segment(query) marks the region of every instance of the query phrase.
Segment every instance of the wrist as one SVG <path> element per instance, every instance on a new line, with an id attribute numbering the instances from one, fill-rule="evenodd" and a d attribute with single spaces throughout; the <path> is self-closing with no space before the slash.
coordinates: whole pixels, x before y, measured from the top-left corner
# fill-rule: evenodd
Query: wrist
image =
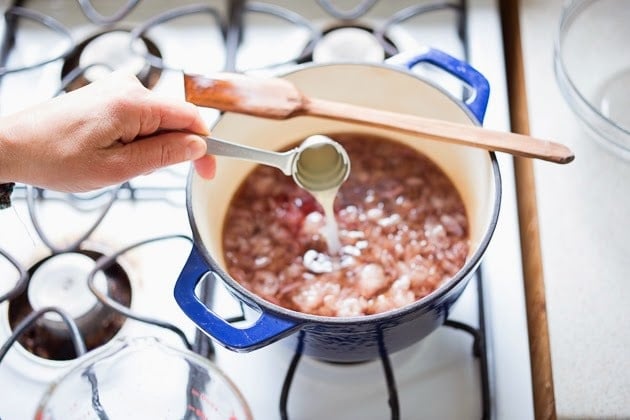
<path id="1" fill-rule="evenodd" d="M 9 150 L 7 135 L 6 131 L 4 118 L 0 118 L 0 184 L 12 182 L 12 178 L 10 175 L 9 160 L 10 162 Z"/>
<path id="2" fill-rule="evenodd" d="M 13 178 L 10 173 L 11 171 L 10 165 L 11 159 L 11 153 L 9 150 L 9 143 L 5 127 L 5 118 L 0 119 L 0 210 L 11 206 L 11 202 L 10 198 L 14 188 Z"/>
<path id="3" fill-rule="evenodd" d="M 20 166 L 18 162 L 17 146 L 15 139 L 15 131 L 12 126 L 9 117 L 0 117 L 0 184 L 20 182 L 18 171 Z"/>

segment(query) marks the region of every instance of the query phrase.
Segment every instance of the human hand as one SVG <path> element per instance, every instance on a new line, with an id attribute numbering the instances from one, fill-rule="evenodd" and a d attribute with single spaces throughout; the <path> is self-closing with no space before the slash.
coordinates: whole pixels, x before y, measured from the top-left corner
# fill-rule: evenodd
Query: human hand
<path id="1" fill-rule="evenodd" d="M 175 163 L 191 160 L 200 176 L 210 179 L 214 176 L 215 166 L 214 156 L 206 155 L 206 142 L 198 135 L 208 135 L 208 129 L 195 106 L 186 102 L 162 97 L 142 86 L 136 77 L 127 73 L 114 72 L 110 77 L 96 81 L 87 86 L 4 118 L 0 119 L 0 183 L 18 182 L 64 192 L 81 192 L 121 183 L 129 179 Z"/>

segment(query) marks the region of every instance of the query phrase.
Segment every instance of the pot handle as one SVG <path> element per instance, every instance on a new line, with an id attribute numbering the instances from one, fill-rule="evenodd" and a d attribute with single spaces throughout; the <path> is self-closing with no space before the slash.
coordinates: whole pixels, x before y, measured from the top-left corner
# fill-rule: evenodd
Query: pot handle
<path id="1" fill-rule="evenodd" d="M 486 78 L 474 68 L 467 63 L 436 49 L 428 48 L 424 51 L 420 52 L 406 52 L 395 55 L 386 60 L 386 63 L 404 67 L 410 70 L 416 65 L 422 62 L 426 62 L 432 64 L 458 78 L 473 89 L 473 94 L 465 102 L 465 104 L 475 116 L 480 123 L 483 122 L 489 98 L 490 90 L 489 84 Z"/>
<path id="2" fill-rule="evenodd" d="M 245 328 L 237 328 L 232 325 L 209 309 L 198 297 L 195 293 L 195 289 L 200 280 L 207 274 L 220 278 L 219 274 L 209 268 L 205 261 L 198 251 L 197 246 L 193 244 L 191 252 L 177 280 L 174 290 L 175 300 L 186 315 L 202 330 L 211 337 L 230 350 L 245 352 L 252 351 L 278 340 L 289 334 L 297 328 L 300 324 L 273 316 L 263 311 L 254 324 Z"/>

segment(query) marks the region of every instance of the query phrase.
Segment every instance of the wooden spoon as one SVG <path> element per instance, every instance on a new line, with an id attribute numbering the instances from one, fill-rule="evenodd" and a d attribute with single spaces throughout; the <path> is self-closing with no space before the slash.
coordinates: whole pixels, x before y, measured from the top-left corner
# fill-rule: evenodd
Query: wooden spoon
<path id="1" fill-rule="evenodd" d="M 570 163 L 574 158 L 572 151 L 564 145 L 547 140 L 543 140 L 520 134 L 490 130 L 485 128 L 381 110 L 350 104 L 308 97 L 287 79 L 256 77 L 233 73 L 218 73 L 210 77 L 200 75 L 184 74 L 186 100 L 199 106 L 215 108 L 219 110 L 275 119 L 287 119 L 299 115 L 314 116 L 384 128 L 420 135 L 425 138 L 481 148 L 487 150 L 504 152 L 523 157 L 536 158 L 556 163 Z"/>

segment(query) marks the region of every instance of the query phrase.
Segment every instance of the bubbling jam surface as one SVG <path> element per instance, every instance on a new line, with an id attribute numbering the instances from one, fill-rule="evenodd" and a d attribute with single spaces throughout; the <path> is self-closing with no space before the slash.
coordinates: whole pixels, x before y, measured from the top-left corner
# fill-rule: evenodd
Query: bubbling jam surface
<path id="1" fill-rule="evenodd" d="M 468 252 L 468 223 L 465 208 L 458 191 L 443 171 L 423 154 L 406 145 L 388 139 L 363 134 L 346 133 L 329 136 L 344 146 L 349 155 L 352 167 L 350 176 L 335 197 L 334 208 L 342 247 L 338 253 L 329 253 L 326 243 L 323 209 L 312 196 L 275 168 L 259 165 L 247 176 L 230 203 L 223 231 L 223 244 L 226 267 L 233 278 L 249 290 L 272 303 L 297 311 L 316 315 L 345 317 L 380 313 L 407 305 L 429 294 L 451 277 L 464 265 Z"/>

